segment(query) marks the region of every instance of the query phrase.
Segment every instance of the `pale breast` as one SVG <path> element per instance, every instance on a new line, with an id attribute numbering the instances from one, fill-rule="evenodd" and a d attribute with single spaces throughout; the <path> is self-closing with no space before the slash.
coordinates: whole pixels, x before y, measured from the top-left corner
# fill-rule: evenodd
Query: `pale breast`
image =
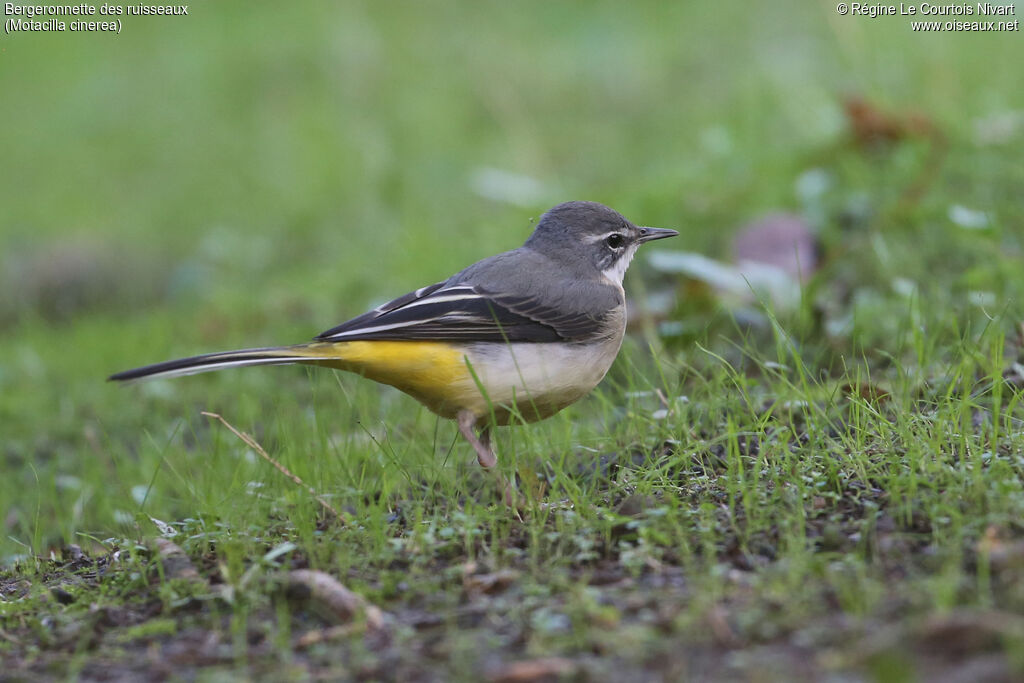
<path id="1" fill-rule="evenodd" d="M 475 378 L 455 392 L 460 409 L 468 409 L 485 419 L 493 411 L 498 424 L 506 424 L 516 415 L 527 421 L 536 421 L 550 416 L 586 395 L 602 380 L 617 354 L 621 342 L 620 338 L 585 344 L 543 343 L 475 344 L 468 347 L 466 357 Z"/>

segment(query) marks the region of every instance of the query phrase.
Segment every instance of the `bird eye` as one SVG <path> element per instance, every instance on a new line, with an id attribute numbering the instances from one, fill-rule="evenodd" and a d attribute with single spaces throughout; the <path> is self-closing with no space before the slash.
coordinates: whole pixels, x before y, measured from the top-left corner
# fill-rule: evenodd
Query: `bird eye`
<path id="1" fill-rule="evenodd" d="M 606 244 L 612 249 L 618 249 L 622 247 L 625 241 L 625 239 L 623 235 L 617 233 L 613 233 L 606 238 Z"/>

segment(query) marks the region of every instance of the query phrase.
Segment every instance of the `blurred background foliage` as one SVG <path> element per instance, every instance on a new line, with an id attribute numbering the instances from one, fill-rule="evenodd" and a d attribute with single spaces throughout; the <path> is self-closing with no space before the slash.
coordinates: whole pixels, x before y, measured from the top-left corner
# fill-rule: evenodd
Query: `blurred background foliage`
<path id="1" fill-rule="evenodd" d="M 674 248 L 730 262 L 733 236 L 765 215 L 785 212 L 802 222 L 822 259 L 792 325 L 843 353 L 891 346 L 915 321 L 945 321 L 951 336 L 1000 312 L 1020 319 L 1024 103 L 1018 67 L 1024 56 L 1019 33 L 916 34 L 902 18 L 840 17 L 831 2 L 555 2 L 203 3 L 190 5 L 190 17 L 125 18 L 122 34 L 17 34 L 0 37 L 0 404 L 5 535 L 25 544 L 27 530 L 55 542 L 62 528 L 41 532 L 29 520 L 62 512 L 87 467 L 169 419 L 186 403 L 274 387 L 264 376 L 184 385 L 176 400 L 160 404 L 102 382 L 111 371 L 197 351 L 304 340 L 382 300 L 439 279 L 486 255 L 520 245 L 543 210 L 566 199 L 594 199 L 611 205 L 639 223 L 680 229 Z M 734 313 L 700 277 L 682 279 L 640 257 L 626 282 L 633 295 L 663 294 L 646 326 L 679 353 L 729 335 Z M 1 557 L 21 547 L 0 539 Z M 866 113 L 850 109 L 851 97 L 867 103 Z M 105 520 L 102 504 L 86 520 Z"/>

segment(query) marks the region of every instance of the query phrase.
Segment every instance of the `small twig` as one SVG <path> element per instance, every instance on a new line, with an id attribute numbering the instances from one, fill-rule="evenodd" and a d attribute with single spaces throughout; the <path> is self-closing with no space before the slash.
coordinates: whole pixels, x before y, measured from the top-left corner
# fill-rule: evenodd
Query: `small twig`
<path id="1" fill-rule="evenodd" d="M 15 645 L 20 646 L 24 645 L 24 642 L 12 634 L 8 633 L 4 629 L 0 628 L 0 638 L 14 644 Z"/>
<path id="2" fill-rule="evenodd" d="M 662 404 L 666 410 L 668 410 L 671 414 L 672 405 L 666 395 L 661 388 L 656 388 L 654 392 L 656 396 Z"/>
<path id="3" fill-rule="evenodd" d="M 329 511 L 343 524 L 347 523 L 345 516 L 328 502 L 311 487 L 307 485 L 296 475 L 271 457 L 255 439 L 248 434 L 237 429 L 218 414 L 201 410 L 202 415 L 217 420 L 279 471 L 290 479 L 296 484 L 306 489 L 325 509 Z"/>

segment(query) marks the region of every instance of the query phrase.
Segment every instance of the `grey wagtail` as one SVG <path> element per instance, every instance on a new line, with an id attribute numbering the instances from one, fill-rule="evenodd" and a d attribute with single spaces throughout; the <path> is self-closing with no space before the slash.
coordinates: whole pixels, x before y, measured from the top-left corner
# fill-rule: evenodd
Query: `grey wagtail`
<path id="1" fill-rule="evenodd" d="M 586 395 L 602 380 L 621 347 L 626 325 L 623 277 L 638 247 L 645 242 L 679 235 L 675 230 L 636 226 L 614 210 L 595 202 L 575 201 L 560 204 L 544 214 L 524 246 L 479 261 L 442 282 L 423 287 L 328 330 L 307 344 L 222 352 L 169 361 L 117 373 L 109 379 L 120 381 L 179 376 L 239 366 L 303 363 L 350 371 L 405 392 L 437 415 L 457 421 L 459 431 L 473 447 L 481 466 L 494 471 L 497 460 L 490 443 L 490 426 L 507 424 L 514 417 L 530 422 L 547 418 Z"/>

